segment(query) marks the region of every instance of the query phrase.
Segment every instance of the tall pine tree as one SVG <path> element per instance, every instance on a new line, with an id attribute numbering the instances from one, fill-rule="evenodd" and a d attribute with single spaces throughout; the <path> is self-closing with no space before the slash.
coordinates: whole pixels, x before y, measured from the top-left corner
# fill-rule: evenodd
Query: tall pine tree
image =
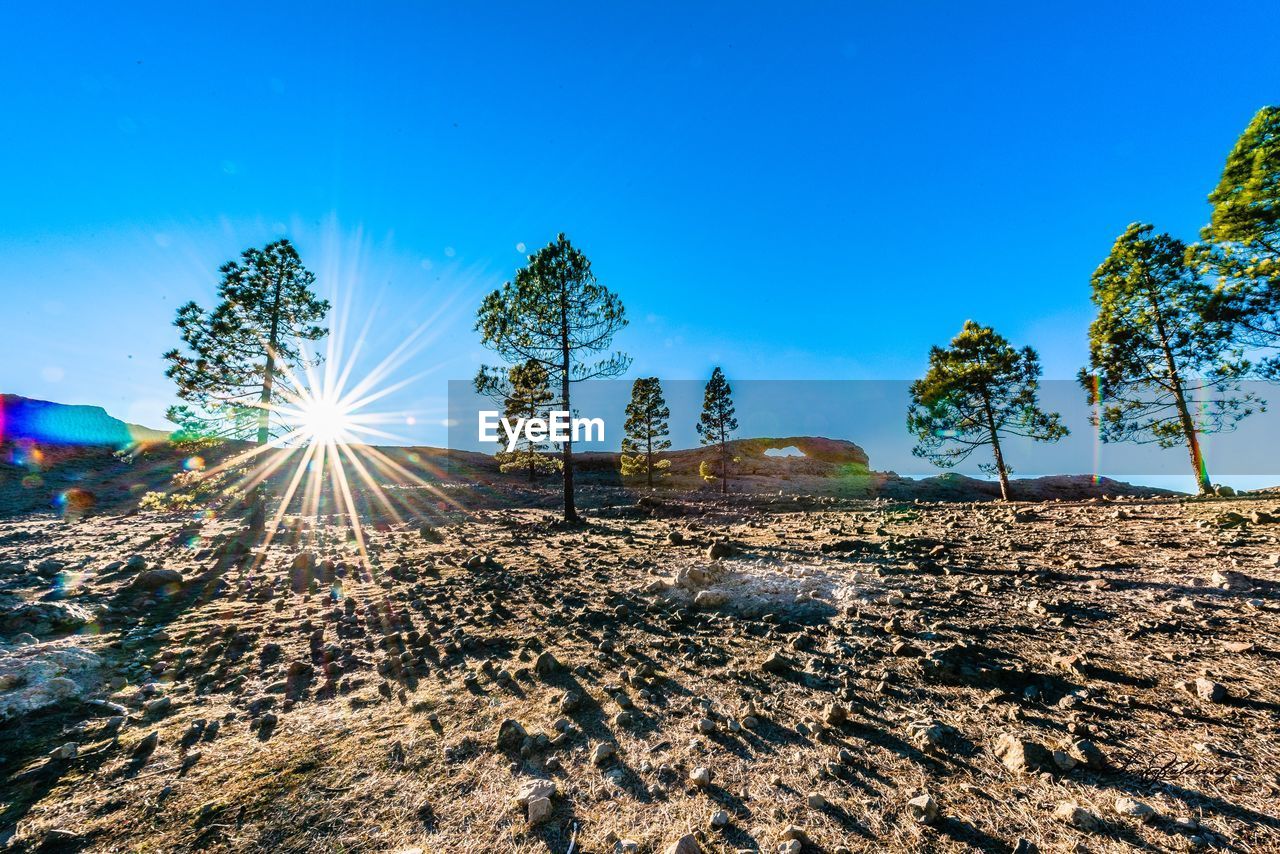
<path id="1" fill-rule="evenodd" d="M 625 310 L 620 299 L 597 281 L 588 259 L 561 234 L 552 242 L 529 257 L 527 265 L 518 271 L 514 279 L 485 297 L 478 312 L 476 327 L 484 344 L 509 363 L 537 362 L 547 370 L 551 383 L 559 386 L 559 408 L 571 412 L 571 384 L 585 380 L 618 376 L 628 368 L 631 359 L 619 352 L 591 361 L 583 361 L 608 349 L 615 334 L 626 326 Z M 572 441 L 562 444 L 565 521 L 577 521 L 573 478 Z"/>
<path id="2" fill-rule="evenodd" d="M 621 474 L 625 477 L 645 475 L 648 488 L 654 488 L 656 471 L 661 477 L 670 466 L 670 460 L 655 460 L 654 455 L 671 447 L 668 419 L 670 415 L 658 377 L 637 378 L 633 384 L 631 399 L 626 408 L 627 419 L 624 425 L 625 434 L 622 441 Z"/>
<path id="3" fill-rule="evenodd" d="M 529 361 L 504 371 L 482 367 L 474 381 L 476 390 L 502 404 L 502 416 L 514 425 L 519 419 L 547 418 L 554 395 L 550 389 L 546 369 L 537 361 Z M 506 437 L 499 435 L 499 450 L 495 455 L 501 472 L 526 471 L 529 483 L 535 482 L 538 474 L 559 471 L 561 461 L 544 453 L 539 445 L 522 436 L 518 441 L 515 449 L 508 451 Z"/>
<path id="4" fill-rule="evenodd" d="M 990 446 L 994 462 L 979 467 L 998 476 L 1003 500 L 1010 500 L 1009 468 L 1001 442 L 1001 436 L 1025 437 L 1038 441 L 1055 441 L 1068 434 L 1057 413 L 1046 413 L 1040 408 L 1038 398 L 1041 369 L 1037 353 L 1030 347 L 1016 350 L 990 327 L 983 327 L 970 319 L 946 349 L 932 347 L 927 374 L 910 387 L 912 404 L 908 414 L 908 428 L 919 440 L 913 453 L 942 467 L 952 467 L 969 457 L 978 448 Z"/>
<path id="5" fill-rule="evenodd" d="M 1259 364 L 1260 373 L 1271 380 L 1280 380 L 1280 180 L 1280 107 L 1265 107 L 1256 114 L 1229 155 L 1219 183 L 1208 198 L 1213 208 L 1210 224 L 1201 231 L 1202 242 L 1190 248 L 1189 258 L 1202 274 L 1214 276 L 1217 286 L 1209 308 L 1210 317 L 1230 323 L 1236 340 L 1243 345 L 1273 351 Z"/>
<path id="6" fill-rule="evenodd" d="M 177 384 L 177 396 L 187 403 L 170 408 L 168 416 L 185 436 L 251 439 L 264 446 L 280 428 L 272 419 L 277 405 L 297 397 L 290 378 L 320 359 L 307 359 L 301 342 L 319 340 L 329 331 L 321 325 L 331 306 L 313 292 L 315 275 L 304 267 L 296 250 L 288 240 L 279 240 L 259 249 L 245 249 L 239 261 L 230 261 L 219 269 L 218 304 L 208 312 L 192 301 L 179 308 L 175 322 L 184 345 L 163 355 L 169 365 L 165 374 Z M 264 498 L 259 488 L 253 496 L 250 528 L 260 531 L 265 523 Z"/>
<path id="7" fill-rule="evenodd" d="M 738 426 L 731 394 L 731 389 L 720 367 L 717 366 L 705 388 L 703 408 L 696 427 L 703 445 L 717 445 L 720 472 L 719 476 L 722 493 L 728 493 L 729 455 L 728 442 L 732 433 Z"/>
<path id="8" fill-rule="evenodd" d="M 1211 289 L 1186 261 L 1186 246 L 1166 234 L 1155 234 L 1151 225 L 1134 223 L 1116 241 L 1110 254 L 1092 276 L 1092 299 L 1099 312 L 1090 327 L 1090 363 L 1078 376 L 1095 411 L 1090 421 L 1098 428 L 1102 441 L 1156 442 L 1161 448 L 1185 444 L 1201 495 L 1213 491 L 1199 435 L 1231 428 L 1260 404 L 1253 395 L 1241 392 L 1237 381 L 1249 367 L 1230 343 L 1228 325 L 1205 317 L 1212 295 Z"/>

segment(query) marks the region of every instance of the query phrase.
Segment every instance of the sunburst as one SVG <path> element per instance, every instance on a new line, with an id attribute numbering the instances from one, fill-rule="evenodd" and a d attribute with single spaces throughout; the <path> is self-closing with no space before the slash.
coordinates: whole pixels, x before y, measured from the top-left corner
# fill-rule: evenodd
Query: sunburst
<path id="1" fill-rule="evenodd" d="M 362 563 L 370 567 L 363 515 L 373 508 L 399 524 L 422 510 L 411 505 L 409 494 L 424 491 L 434 502 L 457 509 L 465 509 L 456 496 L 439 488 L 439 471 L 432 471 L 434 482 L 405 467 L 374 444 L 397 444 L 406 441 L 394 429 L 431 413 L 384 410 L 378 407 L 387 397 L 443 367 L 437 364 L 401 379 L 393 376 L 438 334 L 443 306 L 391 349 L 371 370 L 358 371 L 358 358 L 368 338 L 371 317 L 347 347 L 347 311 L 337 312 L 323 359 L 304 357 L 302 372 L 286 371 L 279 386 L 281 400 L 268 408 L 277 434 L 270 442 L 233 455 L 203 472 L 206 477 L 232 472 L 238 477 L 231 490 L 247 499 L 261 485 L 269 481 L 279 484 L 272 497 L 277 500 L 275 511 L 270 514 L 257 560 L 261 561 L 289 515 L 315 517 L 326 511 L 344 519 Z M 414 490 L 388 489 L 389 484 L 418 488 Z"/>

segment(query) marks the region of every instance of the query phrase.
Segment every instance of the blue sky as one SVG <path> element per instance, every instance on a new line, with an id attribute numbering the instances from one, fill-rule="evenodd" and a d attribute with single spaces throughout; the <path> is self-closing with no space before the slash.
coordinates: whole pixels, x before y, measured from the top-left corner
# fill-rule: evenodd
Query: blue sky
<path id="1" fill-rule="evenodd" d="M 289 235 L 356 324 L 372 319 L 361 370 L 430 318 L 430 339 L 395 376 L 430 372 L 384 402 L 423 415 L 401 430 L 403 440 L 443 444 L 446 380 L 469 377 L 486 356 L 470 327 L 479 296 L 511 275 L 530 251 L 564 230 L 592 258 L 599 278 L 623 297 L 633 323 L 615 342 L 635 357 L 634 374 L 701 379 L 720 363 L 732 379 L 910 379 L 922 370 L 929 345 L 946 342 L 969 316 L 1040 349 L 1048 377 L 1069 378 L 1084 361 L 1089 276 L 1124 225 L 1140 218 L 1190 240 L 1209 214 L 1205 199 L 1233 142 L 1258 107 L 1280 101 L 1280 75 L 1271 35 L 1280 30 L 1280 7 L 1268 4 L 774 4 L 406 4 L 244 4 L 5 7 L 0 147 L 6 172 L 0 214 L 0 389 L 36 397 L 105 405 L 113 414 L 158 426 L 172 397 L 159 355 L 175 343 L 171 315 L 184 300 L 211 301 L 217 266 L 246 247 Z"/>

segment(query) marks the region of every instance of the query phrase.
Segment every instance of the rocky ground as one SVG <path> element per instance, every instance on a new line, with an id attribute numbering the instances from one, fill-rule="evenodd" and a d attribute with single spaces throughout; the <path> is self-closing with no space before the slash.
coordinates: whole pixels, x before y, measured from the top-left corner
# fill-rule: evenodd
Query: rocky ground
<path id="1" fill-rule="evenodd" d="M 293 519 L 268 547 L 242 551 L 228 521 L 187 516 L 91 515 L 74 524 L 41 513 L 0 520 L 0 847 L 16 851 L 689 852 L 1280 850 L 1280 527 L 1276 501 L 1154 499 L 1023 504 L 921 504 L 802 498 L 669 498 L 597 507 L 582 527 L 562 528 L 546 510 L 442 510 L 429 520 L 371 522 L 362 539 L 329 519 Z"/>

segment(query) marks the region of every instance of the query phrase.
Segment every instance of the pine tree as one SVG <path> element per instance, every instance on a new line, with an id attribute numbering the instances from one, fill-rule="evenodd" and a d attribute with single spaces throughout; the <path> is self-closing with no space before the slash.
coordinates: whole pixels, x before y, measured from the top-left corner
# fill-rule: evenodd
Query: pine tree
<path id="1" fill-rule="evenodd" d="M 478 312 L 476 328 L 481 334 L 482 343 L 510 363 L 537 362 L 547 370 L 551 383 L 559 385 L 559 408 L 572 413 L 570 385 L 585 380 L 618 376 L 628 368 L 631 358 L 617 352 L 597 361 L 585 362 L 581 359 L 606 350 L 617 332 L 626 326 L 625 309 L 617 296 L 598 283 L 588 259 L 561 233 L 553 242 L 529 257 L 527 265 L 518 271 L 514 279 L 486 296 Z M 573 481 L 572 441 L 562 444 L 565 521 L 577 521 Z"/>
<path id="2" fill-rule="evenodd" d="M 1211 222 L 1201 231 L 1202 243 L 1191 247 L 1188 257 L 1201 273 L 1215 276 L 1218 285 L 1208 311 L 1211 318 L 1230 323 L 1237 343 L 1247 346 L 1280 351 L 1280 107 L 1265 107 L 1259 111 L 1242 134 L 1228 158 L 1219 184 L 1208 198 L 1213 207 Z M 1263 359 L 1259 367 L 1262 376 L 1280 381 L 1280 353 Z"/>
<path id="3" fill-rule="evenodd" d="M 494 399 L 501 404 L 503 417 L 513 424 L 519 419 L 546 418 L 554 396 L 550 389 L 547 370 L 537 361 L 529 361 L 512 367 L 505 372 L 482 367 L 474 382 L 477 391 Z M 542 452 L 536 444 L 524 437 L 519 438 L 516 449 L 508 451 L 505 436 L 498 439 L 499 451 L 495 454 L 501 472 L 526 471 L 530 483 L 535 482 L 538 474 L 560 471 L 561 461 Z"/>
<path id="4" fill-rule="evenodd" d="M 300 343 L 324 338 L 328 330 L 320 326 L 331 306 L 314 293 L 315 276 L 303 266 L 296 250 L 288 240 L 279 240 L 260 249 L 251 248 L 221 267 L 217 306 L 208 312 L 192 301 L 179 308 L 174 325 L 179 329 L 184 347 L 166 352 L 167 376 L 176 382 L 178 397 L 187 403 L 170 409 L 167 416 L 179 426 L 182 436 L 254 439 L 258 445 L 265 445 L 280 428 L 271 418 L 276 407 L 296 395 L 290 377 L 320 360 L 306 357 Z M 255 491 L 250 527 L 257 532 L 265 524 L 265 508 L 261 489 Z"/>
<path id="5" fill-rule="evenodd" d="M 738 427 L 731 395 L 731 389 L 721 369 L 717 366 L 705 388 L 703 408 L 699 420 L 696 426 L 703 445 L 717 445 L 719 453 L 721 493 L 728 493 L 729 450 L 728 443 L 730 435 Z"/>
<path id="6" fill-rule="evenodd" d="M 912 404 L 908 414 L 908 429 L 920 440 L 913 453 L 942 467 L 952 467 L 966 459 L 977 449 L 990 445 L 994 462 L 979 467 L 998 476 L 1003 500 L 1010 500 L 1009 468 L 1001 442 L 1001 436 L 1018 436 L 1051 443 L 1068 434 L 1057 413 L 1046 413 L 1040 408 L 1038 398 L 1041 369 L 1038 356 L 1030 346 L 1017 351 L 993 329 L 968 320 L 948 348 L 931 348 L 927 374 L 910 387 Z"/>
<path id="7" fill-rule="evenodd" d="M 624 477 L 645 475 L 649 489 L 654 488 L 656 470 L 662 476 L 670 466 L 670 460 L 654 460 L 654 454 L 670 448 L 668 417 L 670 413 L 664 399 L 658 377 L 637 378 L 633 384 L 631 400 L 626 408 L 627 419 L 624 425 L 625 434 L 622 442 L 621 473 Z"/>
<path id="8" fill-rule="evenodd" d="M 1253 395 L 1241 393 L 1237 380 L 1249 369 L 1239 350 L 1231 348 L 1228 325 L 1205 317 L 1213 292 L 1186 260 L 1186 246 L 1166 234 L 1154 234 L 1151 225 L 1134 223 L 1117 239 L 1109 255 L 1092 277 L 1092 299 L 1099 311 L 1090 328 L 1090 366 L 1080 371 L 1080 381 L 1095 412 L 1090 421 L 1099 429 L 1102 441 L 1154 442 L 1163 448 L 1186 444 L 1200 493 L 1209 494 L 1213 489 L 1200 444 L 1200 434 L 1230 429 L 1261 404 Z M 1201 413 L 1199 425 L 1191 413 Z"/>

